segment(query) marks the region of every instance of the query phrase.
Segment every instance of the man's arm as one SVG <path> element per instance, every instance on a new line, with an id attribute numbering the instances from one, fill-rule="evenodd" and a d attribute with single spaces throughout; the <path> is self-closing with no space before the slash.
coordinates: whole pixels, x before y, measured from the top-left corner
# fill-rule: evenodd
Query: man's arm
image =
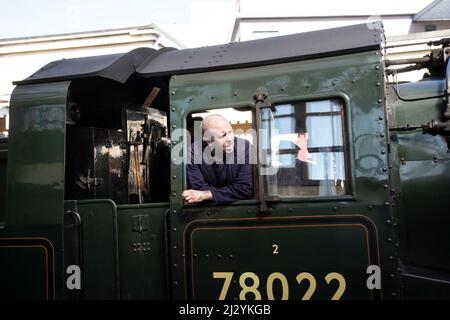
<path id="1" fill-rule="evenodd" d="M 182 196 L 187 203 L 194 203 L 213 199 L 212 193 L 209 190 L 211 186 L 207 183 L 206 183 L 200 168 L 200 164 L 195 164 L 195 148 L 193 145 L 191 148 L 191 163 L 187 164 L 186 166 L 187 186 L 187 190 L 183 191 Z"/>

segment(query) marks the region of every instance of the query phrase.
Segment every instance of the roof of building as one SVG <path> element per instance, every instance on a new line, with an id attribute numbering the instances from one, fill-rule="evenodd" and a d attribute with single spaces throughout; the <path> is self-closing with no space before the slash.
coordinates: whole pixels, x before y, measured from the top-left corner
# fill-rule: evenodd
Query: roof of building
<path id="1" fill-rule="evenodd" d="M 441 20 L 450 20 L 450 0 L 435 0 L 430 4 L 414 16 L 413 21 L 420 21 Z"/>
<path id="2" fill-rule="evenodd" d="M 181 48 L 185 48 L 187 46 L 160 28 L 156 25 L 152 23 L 153 24 L 148 25 L 120 28 L 116 28 L 97 30 L 83 31 L 71 33 L 55 34 L 44 35 L 23 37 L 11 38 L 0 39 L 0 44 L 21 43 L 25 42 L 31 42 L 54 41 L 54 39 L 62 39 L 81 38 L 88 37 L 94 35 L 100 35 L 105 36 L 127 34 L 132 34 L 138 32 L 146 31 L 152 29 L 156 31 L 160 35 L 165 37 L 177 45 Z"/>
<path id="3" fill-rule="evenodd" d="M 73 59 L 62 60 L 50 63 L 25 80 L 17 82 L 16 84 L 62 81 L 83 77 L 101 77 L 115 80 L 123 83 L 135 72 L 142 77 L 195 73 L 249 67 L 311 59 L 379 49 L 382 42 L 382 26 L 379 22 L 368 25 L 364 24 L 309 32 L 242 42 L 222 45 L 190 49 L 177 50 L 173 48 L 165 48 L 157 51 L 147 48 L 139 48 L 124 54 L 120 54 Z"/>

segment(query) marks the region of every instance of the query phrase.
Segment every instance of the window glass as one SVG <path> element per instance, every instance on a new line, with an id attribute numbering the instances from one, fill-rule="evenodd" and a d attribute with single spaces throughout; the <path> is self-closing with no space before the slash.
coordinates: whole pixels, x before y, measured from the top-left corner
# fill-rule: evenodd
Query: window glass
<path id="1" fill-rule="evenodd" d="M 331 196 L 345 194 L 348 188 L 346 179 L 343 131 L 343 112 L 341 100 L 335 100 L 291 103 L 275 105 L 270 108 L 261 109 L 261 128 L 260 137 L 261 145 L 260 154 L 261 168 L 260 173 L 263 177 L 263 193 L 268 196 L 290 197 L 307 196 Z"/>

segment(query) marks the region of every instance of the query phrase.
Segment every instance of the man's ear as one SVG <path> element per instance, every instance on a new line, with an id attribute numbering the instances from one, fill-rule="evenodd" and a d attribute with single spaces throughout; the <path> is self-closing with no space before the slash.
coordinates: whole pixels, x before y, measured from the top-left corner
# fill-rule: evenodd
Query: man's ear
<path id="1" fill-rule="evenodd" d="M 203 141 L 209 144 L 210 143 L 214 142 L 214 137 L 213 135 L 209 135 L 209 134 L 205 136 L 205 135 L 204 133 Z"/>

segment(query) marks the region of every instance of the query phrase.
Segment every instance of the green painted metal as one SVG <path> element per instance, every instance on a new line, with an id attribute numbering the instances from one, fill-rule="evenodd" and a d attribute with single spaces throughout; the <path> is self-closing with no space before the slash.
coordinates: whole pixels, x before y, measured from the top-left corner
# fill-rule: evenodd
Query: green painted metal
<path id="1" fill-rule="evenodd" d="M 169 207 L 169 203 L 160 203 L 156 204 L 134 205 L 118 206 L 119 261 L 121 291 L 120 299 L 168 299 L 168 286 L 167 282 L 168 272 L 166 260 L 165 219 L 165 212 Z M 139 218 L 144 223 L 138 224 Z"/>
<path id="2" fill-rule="evenodd" d="M 385 124 L 383 75 L 380 52 L 370 52 L 261 67 L 173 77 L 171 83 L 171 123 L 173 148 L 180 149 L 179 144 L 187 139 L 176 136 L 174 129 L 185 128 L 187 115 L 192 112 L 225 107 L 254 106 L 253 96 L 258 89 L 269 93 L 268 102 L 275 103 L 334 98 L 339 98 L 344 102 L 347 169 L 350 176 L 350 194 L 338 197 L 282 199 L 269 215 L 258 213 L 256 200 L 242 201 L 224 206 L 206 206 L 184 207 L 180 195 L 185 187 L 184 166 L 176 163 L 183 154 L 176 155 L 172 161 L 172 173 L 173 179 L 170 224 L 170 247 L 178 248 L 171 251 L 173 298 L 219 297 L 224 279 L 214 279 L 214 272 L 234 272 L 229 298 L 235 297 L 243 285 L 238 282 L 244 272 L 254 272 L 261 282 L 258 288 L 265 295 L 266 279 L 270 273 L 279 272 L 286 276 L 291 291 L 289 297 L 295 300 L 305 292 L 305 288 L 299 289 L 294 277 L 301 272 L 311 272 L 319 283 L 313 298 L 332 298 L 323 277 L 330 272 L 339 272 L 347 281 L 347 290 L 341 298 L 390 298 L 397 294 L 395 274 L 396 261 L 390 258 L 395 254 L 395 239 L 392 227 L 388 224 L 391 214 L 390 204 L 386 130 Z M 383 287 L 381 292 L 370 292 L 366 287 L 364 275 L 367 267 L 372 264 L 381 266 Z M 282 254 L 274 256 L 272 245 L 278 245 Z M 273 295 L 281 297 L 282 291 L 278 286 Z M 311 232 L 313 225 L 318 233 Z M 251 293 L 246 298 L 253 299 Z"/>
<path id="3" fill-rule="evenodd" d="M 6 220 L 8 225 L 63 225 L 64 177 L 64 155 L 65 113 L 67 93 L 69 82 L 44 84 L 19 86 L 15 89 L 12 95 L 10 113 L 10 128 L 8 159 L 7 207 Z"/>
<path id="4" fill-rule="evenodd" d="M 119 268 L 118 238 L 117 225 L 117 209 L 115 203 L 111 200 L 106 199 L 104 200 L 90 200 L 68 201 L 66 204 L 66 209 L 75 211 L 80 215 L 81 219 L 83 252 L 82 267 L 82 299 L 118 299 L 120 295 Z"/>
<path id="5" fill-rule="evenodd" d="M 423 125 L 434 119 L 441 118 L 444 108 L 444 98 L 434 98 L 415 101 L 404 101 L 408 99 L 414 99 L 440 96 L 445 87 L 444 80 L 430 80 L 416 83 L 400 84 L 398 90 L 400 97 L 394 92 L 394 85 L 389 88 L 388 97 L 388 103 L 391 108 L 390 122 L 391 132 L 392 192 L 392 200 L 396 205 L 396 216 L 400 240 L 400 257 L 402 264 L 402 285 L 405 298 L 425 298 L 430 299 L 448 296 L 450 285 L 447 280 L 450 273 L 450 259 L 448 253 L 450 249 L 450 237 L 448 230 L 450 223 L 449 213 L 450 201 L 450 155 L 448 143 L 444 137 L 440 135 L 425 134 L 421 129 L 402 131 L 396 131 L 396 128 Z"/>
<path id="6" fill-rule="evenodd" d="M 431 80 L 397 86 L 384 82 L 381 51 L 371 51 L 312 60 L 172 77 L 170 84 L 170 125 L 173 149 L 180 153 L 173 155 L 171 170 L 171 203 L 117 206 L 109 199 L 98 200 L 64 201 L 65 116 L 68 82 L 18 86 L 12 95 L 9 153 L 0 148 L 0 298 L 59 299 L 204 299 L 303 298 L 314 280 L 317 286 L 311 293 L 310 299 L 330 299 L 337 293 L 341 299 L 446 298 L 450 291 L 450 237 L 448 232 L 450 196 L 450 156 L 448 138 L 423 133 L 421 129 L 399 130 L 412 125 L 417 126 L 442 117 L 444 99 L 434 97 L 441 95 L 445 87 L 444 80 Z M 284 198 L 272 204 L 272 212 L 260 212 L 258 200 L 252 199 L 219 206 L 209 204 L 183 205 L 181 194 L 186 187 L 184 163 L 180 162 L 187 139 L 175 130 L 186 128 L 186 117 L 193 112 L 230 107 L 249 107 L 255 112 L 254 94 L 261 90 L 268 92 L 267 102 L 274 104 L 316 100 L 335 99 L 342 100 L 348 193 L 341 196 Z M 66 286 L 67 266 L 80 265 L 82 272 L 82 290 L 70 291 Z M 368 290 L 366 267 L 376 265 L 381 268 L 382 290 Z M 6 216 L 2 219 L 2 209 L 7 199 Z M 434 96 L 417 102 L 407 100 Z"/>
<path id="7" fill-rule="evenodd" d="M 69 82 L 19 86 L 14 91 L 11 99 L 6 194 L 6 228 L 0 232 L 2 255 L 2 275 L 8 285 L 0 287 L 1 295 L 19 298 L 55 299 L 62 298 L 65 284 L 63 262 L 64 145 L 65 123 L 65 106 Z M 46 254 L 47 268 L 43 266 L 41 257 Z M 46 290 L 45 295 L 41 290 L 44 283 Z M 33 279 L 46 279 L 41 282 Z M 46 271 L 40 272 L 43 267 Z"/>
<path id="8" fill-rule="evenodd" d="M 64 284 L 60 270 L 63 268 L 61 255 L 62 253 L 62 241 L 58 241 L 62 232 L 59 226 L 14 227 L 8 226 L 0 232 L 0 284 L 0 299 L 18 299 L 49 300 L 60 299 L 63 297 L 62 292 Z"/>

